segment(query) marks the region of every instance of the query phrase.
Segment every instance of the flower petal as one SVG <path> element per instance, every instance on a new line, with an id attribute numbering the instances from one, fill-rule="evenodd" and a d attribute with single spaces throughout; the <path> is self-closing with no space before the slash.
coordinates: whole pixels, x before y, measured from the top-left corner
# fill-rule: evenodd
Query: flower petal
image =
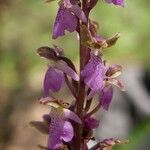
<path id="1" fill-rule="evenodd" d="M 98 128 L 99 124 L 99 120 L 95 119 L 97 118 L 92 117 L 89 117 L 85 118 L 84 122 L 86 127 L 90 129 L 93 129 Z"/>
<path id="2" fill-rule="evenodd" d="M 54 91 L 52 92 L 56 92 L 60 90 L 64 83 L 64 76 L 62 72 L 58 70 L 51 67 L 49 67 L 49 69 L 47 71 L 45 75 L 44 82 L 44 91 L 46 96 L 48 96 L 49 90 Z"/>
<path id="3" fill-rule="evenodd" d="M 84 81 L 87 86 L 92 90 L 96 91 L 102 89 L 104 85 L 103 83 L 105 72 L 105 68 L 103 63 L 98 56 L 97 56 L 93 54 L 91 54 L 91 57 L 89 61 L 82 71 L 81 72 L 82 77 L 84 77 Z"/>
<path id="4" fill-rule="evenodd" d="M 87 20 L 87 18 L 86 18 L 85 14 L 81 8 L 78 4 L 79 4 L 79 1 L 77 0 L 62 0 L 60 3 L 60 5 L 68 10 L 79 18 L 82 22 L 86 22 Z"/>
<path id="5" fill-rule="evenodd" d="M 72 141 L 70 140 L 72 139 L 74 134 L 73 132 L 73 128 L 71 124 L 67 121 L 65 121 L 66 118 L 64 116 L 63 109 L 61 107 L 57 108 L 52 107 L 51 110 L 50 114 L 51 118 L 51 121 L 49 129 L 49 133 L 48 148 L 51 149 L 58 149 L 63 145 L 62 140 L 66 142 Z"/>
<path id="6" fill-rule="evenodd" d="M 108 110 L 110 104 L 113 96 L 113 90 L 112 86 L 108 86 L 106 87 L 102 90 L 102 94 L 99 99 L 100 99 L 100 102 L 102 106 L 105 110 Z"/>
<path id="7" fill-rule="evenodd" d="M 66 142 L 67 142 L 71 141 L 74 135 L 74 133 L 73 128 L 70 122 L 66 121 L 65 120 L 63 127 L 63 133 L 62 131 L 61 139 Z"/>
<path id="8" fill-rule="evenodd" d="M 113 65 L 109 67 L 106 73 L 106 76 L 109 77 L 114 78 L 118 77 L 121 73 L 122 71 L 122 67 L 119 65 Z"/>
<path id="9" fill-rule="evenodd" d="M 53 36 L 54 39 L 60 36 L 66 35 L 65 34 L 65 30 L 70 31 L 68 32 L 72 32 L 76 30 L 77 24 L 77 19 L 75 15 L 74 15 L 68 10 L 62 7 L 60 7 L 58 11 L 54 25 Z"/>
<path id="10" fill-rule="evenodd" d="M 125 87 L 122 82 L 116 79 L 112 79 L 114 78 L 110 79 L 107 81 L 110 85 L 111 84 L 117 86 L 121 91 L 125 91 Z"/>
<path id="11" fill-rule="evenodd" d="M 55 66 L 55 68 L 59 69 L 60 70 L 64 73 L 69 76 L 76 81 L 79 81 L 79 77 L 75 71 L 70 67 L 68 66 L 66 62 L 62 61 L 58 61 Z"/>
<path id="12" fill-rule="evenodd" d="M 63 109 L 64 116 L 65 118 L 70 119 L 80 124 L 82 123 L 81 120 L 77 115 L 78 114 L 76 114 L 68 109 L 63 108 L 65 109 Z"/>
<path id="13" fill-rule="evenodd" d="M 73 5 L 69 10 L 77 16 L 82 22 L 86 22 L 87 20 L 87 19 L 83 11 L 82 10 L 79 6 L 80 5 Z"/>
<path id="14" fill-rule="evenodd" d="M 62 118 L 62 109 L 52 107 L 51 110 L 50 114 L 51 118 L 51 121 L 49 129 L 49 133 L 48 146 L 49 149 L 55 149 L 59 148 L 62 144 L 61 136 L 63 131 L 64 120 Z"/>

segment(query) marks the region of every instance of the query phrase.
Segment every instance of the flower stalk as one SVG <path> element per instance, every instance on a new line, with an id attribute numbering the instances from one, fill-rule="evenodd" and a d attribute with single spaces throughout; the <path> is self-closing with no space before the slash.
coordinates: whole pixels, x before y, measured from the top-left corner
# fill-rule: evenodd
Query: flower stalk
<path id="1" fill-rule="evenodd" d="M 96 145 L 89 149 L 87 144 L 91 140 L 95 140 L 93 133 L 94 129 L 98 128 L 99 124 L 99 120 L 94 116 L 99 110 L 101 108 L 108 111 L 113 95 L 113 86 L 116 86 L 122 90 L 124 90 L 124 85 L 116 78 L 121 74 L 122 68 L 120 65 L 113 65 L 108 67 L 105 60 L 103 60 L 103 50 L 114 45 L 120 36 L 120 34 L 116 34 L 110 38 L 104 38 L 100 35 L 98 35 L 98 29 L 99 25 L 96 21 L 92 21 L 89 16 L 91 10 L 98 4 L 98 0 L 60 0 L 58 11 L 54 25 L 53 34 L 53 39 L 57 39 L 57 38 L 65 35 L 65 31 L 76 32 L 79 37 L 79 65 L 80 63 L 79 75 L 71 59 L 65 57 L 64 50 L 56 45 L 52 48 L 45 46 L 39 48 L 37 52 L 40 56 L 46 58 L 49 62 L 48 68 L 46 72 L 43 85 L 44 93 L 44 97 L 40 99 L 40 103 L 50 107 L 50 113 L 43 115 L 43 121 L 34 121 L 30 124 L 45 134 L 48 134 L 48 142 L 47 146 L 39 146 L 40 149 L 54 150 L 96 150 L 100 149 L 102 150 L 109 149 L 111 150 L 114 145 L 122 142 L 113 139 L 113 138 L 98 142 Z M 60 91 L 64 84 L 66 84 L 72 96 L 72 100 L 68 103 L 63 100 L 58 99 L 52 94 Z M 104 0 L 108 3 L 124 7 L 124 0 Z M 98 95 L 98 103 L 95 108 L 91 108 L 95 95 Z M 54 0 L 47 0 L 48 3 Z"/>

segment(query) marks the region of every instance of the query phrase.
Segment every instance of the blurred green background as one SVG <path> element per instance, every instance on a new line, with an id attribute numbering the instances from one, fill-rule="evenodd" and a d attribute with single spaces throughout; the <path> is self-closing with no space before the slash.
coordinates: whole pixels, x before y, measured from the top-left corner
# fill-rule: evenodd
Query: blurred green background
<path id="1" fill-rule="evenodd" d="M 33 149 L 37 149 L 31 147 L 33 143 L 38 144 L 37 142 L 41 140 L 40 133 L 35 137 L 30 135 L 31 130 L 26 121 L 30 121 L 31 118 L 36 118 L 37 112 L 41 117 L 41 113 L 46 110 L 41 110 L 37 103 L 36 99 L 42 96 L 42 84 L 43 78 L 46 68 L 47 61 L 38 57 L 36 53 L 36 49 L 41 46 L 51 46 L 55 44 L 65 49 L 65 54 L 72 59 L 76 64 L 79 58 L 78 53 L 78 43 L 75 33 L 67 33 L 65 37 L 60 38 L 54 41 L 51 37 L 52 35 L 52 30 L 57 8 L 57 2 L 46 3 L 42 0 L 1 0 L 0 3 L 0 75 L 1 82 L 0 80 L 0 149 L 16 150 Z M 136 0 L 134 1 L 126 0 L 125 8 L 116 7 L 113 5 L 109 5 L 104 2 L 100 2 L 92 12 L 91 15 L 91 19 L 96 20 L 100 23 L 100 33 L 104 36 L 109 37 L 117 32 L 121 32 L 121 37 L 118 42 L 113 48 L 108 49 L 103 56 L 111 62 L 119 62 L 127 67 L 131 65 L 141 66 L 148 71 L 150 70 L 150 41 L 149 43 L 150 35 L 150 8 L 149 10 L 150 0 Z M 140 141 L 145 138 L 150 131 L 150 120 L 146 117 L 143 121 L 136 125 L 129 135 L 130 143 L 126 146 L 118 147 L 118 149 L 134 150 Z M 30 130 L 27 136 L 24 132 L 26 130 Z M 27 116 L 31 116 L 33 112 L 33 117 L 26 119 Z M 22 141 L 18 140 L 22 137 Z M 39 107 L 37 109 L 33 106 Z"/>

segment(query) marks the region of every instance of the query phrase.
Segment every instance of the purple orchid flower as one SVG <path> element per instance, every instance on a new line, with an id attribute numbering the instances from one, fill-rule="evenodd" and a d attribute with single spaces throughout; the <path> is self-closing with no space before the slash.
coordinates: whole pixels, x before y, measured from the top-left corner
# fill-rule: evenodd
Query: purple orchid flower
<path id="1" fill-rule="evenodd" d="M 77 17 L 84 22 L 88 21 L 87 20 L 85 15 L 81 8 L 79 7 L 78 3 L 79 2 L 75 0 L 69 1 L 71 0 L 63 0 L 61 1 L 60 2 L 60 7 L 58 11 L 54 25 L 53 36 L 54 39 L 58 38 L 57 37 L 65 35 L 65 30 L 69 31 L 70 32 L 76 31 L 78 21 Z"/>
<path id="2" fill-rule="evenodd" d="M 58 102 L 53 100 L 52 101 L 48 101 L 46 104 L 51 106 L 50 119 L 49 134 L 48 145 L 48 149 L 53 150 L 59 149 L 63 144 L 63 142 L 70 142 L 72 139 L 74 135 L 73 127 L 71 123 L 67 120 L 69 119 L 76 122 L 77 123 L 81 124 L 81 121 L 79 117 L 73 112 L 66 108 L 63 108 L 62 105 L 58 104 Z"/>
<path id="3" fill-rule="evenodd" d="M 106 85 L 101 92 L 100 97 L 99 95 L 99 100 L 103 108 L 103 109 L 108 110 L 108 109 L 113 97 L 113 87 L 111 86 L 115 85 L 116 86 L 123 91 L 124 91 L 124 85 L 116 78 L 121 74 L 122 70 L 122 67 L 119 65 L 113 65 L 109 67 L 106 72 L 106 77 L 105 79 Z"/>
<path id="4" fill-rule="evenodd" d="M 53 92 L 57 92 L 61 89 L 64 84 L 64 74 L 68 75 L 69 76 L 76 81 L 80 80 L 79 79 L 79 77 L 75 71 L 71 68 L 63 61 L 59 60 L 60 61 L 56 61 L 54 66 L 50 66 L 47 71 L 45 75 L 44 82 L 43 87 L 44 85 L 44 90 L 45 96 L 48 96 L 49 92 L 50 89 Z"/>
<path id="5" fill-rule="evenodd" d="M 124 90 L 124 87 L 122 83 L 117 79 L 116 78 L 121 74 L 122 68 L 122 67 L 118 65 L 114 65 L 110 66 L 107 70 L 102 61 L 99 57 L 91 53 L 91 57 L 89 61 L 82 71 L 81 74 L 84 78 L 84 81 L 85 83 L 91 90 L 88 96 L 87 95 L 87 100 L 88 100 L 94 96 L 94 95 L 98 93 L 100 96 L 99 95 L 99 100 L 102 106 L 105 110 L 108 110 L 110 104 L 113 96 L 113 90 L 112 85 L 114 85 L 118 87 L 122 90 Z"/>
<path id="6" fill-rule="evenodd" d="M 108 3 L 113 3 L 114 5 L 118 5 L 124 7 L 124 0 L 104 0 Z"/>
<path id="7" fill-rule="evenodd" d="M 94 54 L 91 53 L 91 57 L 89 61 L 81 72 L 81 74 L 84 79 L 85 84 L 91 89 L 91 94 L 88 95 L 92 95 L 98 91 L 102 90 L 102 89 L 104 86 L 103 79 L 104 81 L 105 73 L 105 69 L 104 65 L 102 61 L 99 57 Z"/>
<path id="8" fill-rule="evenodd" d="M 81 121 L 81 120 L 74 112 L 67 109 L 68 107 L 64 101 L 60 100 L 52 99 L 51 97 L 47 97 L 45 98 L 41 98 L 40 101 L 41 104 L 47 105 L 51 107 L 51 109 L 50 113 L 43 116 L 43 118 L 44 122 L 33 122 L 32 125 L 34 126 L 42 132 L 47 133 L 47 125 L 49 126 L 49 130 L 48 132 L 49 136 L 48 141 L 48 145 L 46 149 L 51 150 L 57 150 L 63 148 L 61 147 L 65 147 L 64 142 L 70 142 L 72 139 L 74 135 L 74 132 L 73 127 L 69 120 L 71 120 L 79 124 L 83 123 Z"/>
<path id="9" fill-rule="evenodd" d="M 65 35 L 65 30 L 70 31 L 68 32 L 72 32 L 76 30 L 77 24 L 77 19 L 75 15 L 74 15 L 68 10 L 64 8 L 60 7 L 58 11 L 58 12 L 54 25 L 53 34 L 53 38 L 56 39 L 57 37 Z"/>
<path id="10" fill-rule="evenodd" d="M 52 61 L 52 62 L 51 66 L 50 64 L 47 71 L 45 75 L 43 86 L 44 86 L 44 90 L 45 96 L 48 96 L 50 89 L 53 92 L 57 92 L 61 89 L 64 84 L 65 76 L 66 75 L 70 76 L 73 80 L 78 81 L 79 79 L 79 77 L 76 72 L 73 64 L 71 60 L 63 56 L 63 50 L 56 46 L 53 47 L 55 48 L 50 48 L 46 46 L 42 47 L 40 47 L 37 51 L 37 52 L 40 56 Z"/>

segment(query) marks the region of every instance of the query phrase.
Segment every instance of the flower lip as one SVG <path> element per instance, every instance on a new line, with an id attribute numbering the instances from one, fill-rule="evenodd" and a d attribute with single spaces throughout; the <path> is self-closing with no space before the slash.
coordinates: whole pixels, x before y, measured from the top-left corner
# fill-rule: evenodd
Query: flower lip
<path id="1" fill-rule="evenodd" d="M 49 90 L 53 91 L 51 92 L 56 92 L 60 90 L 64 84 L 64 77 L 63 72 L 62 72 L 59 70 L 52 67 L 49 67 L 45 75 L 43 86 L 44 88 L 44 92 L 47 97 L 49 93 Z"/>

